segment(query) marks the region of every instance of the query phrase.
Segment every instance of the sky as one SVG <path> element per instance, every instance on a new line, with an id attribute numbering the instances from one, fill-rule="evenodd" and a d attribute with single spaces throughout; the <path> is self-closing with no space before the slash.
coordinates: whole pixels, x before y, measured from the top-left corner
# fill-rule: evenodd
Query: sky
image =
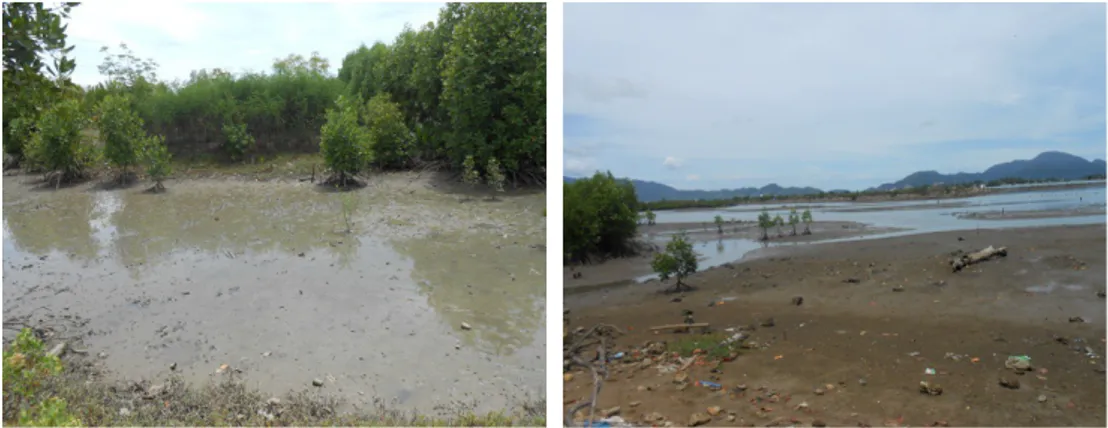
<path id="1" fill-rule="evenodd" d="M 260 71 L 270 72 L 275 59 L 297 54 L 307 57 L 314 51 L 330 61 L 331 73 L 337 73 L 343 57 L 363 43 L 370 45 L 377 41 L 392 42 L 408 22 L 415 30 L 428 22 L 435 21 L 444 3 L 191 3 L 167 1 L 85 2 L 72 10 L 67 35 L 69 44 L 76 46 L 73 53 L 78 65 L 72 77 L 77 84 L 90 85 L 106 80 L 97 69 L 105 57 L 100 48 L 107 45 L 115 54 L 122 41 L 140 58 L 151 58 L 158 64 L 157 77 L 162 80 L 187 80 L 192 70 L 220 68 L 231 72 Z"/>
<path id="2" fill-rule="evenodd" d="M 566 176 L 581 176 L 608 169 L 616 176 L 661 182 L 680 189 L 720 189 L 770 184 L 856 190 L 895 181 L 915 171 L 980 172 L 996 163 L 1029 158 L 1049 149 L 1089 158 L 1106 158 L 1105 4 L 568 4 L 564 5 L 564 165 Z"/>

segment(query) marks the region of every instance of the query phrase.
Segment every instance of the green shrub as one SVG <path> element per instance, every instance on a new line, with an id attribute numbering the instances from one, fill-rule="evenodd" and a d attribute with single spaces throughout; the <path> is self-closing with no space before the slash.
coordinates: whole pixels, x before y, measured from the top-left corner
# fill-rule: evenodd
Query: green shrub
<path id="1" fill-rule="evenodd" d="M 152 135 L 144 138 L 141 144 L 141 158 L 146 167 L 147 176 L 155 183 L 154 188 L 155 192 L 164 190 L 164 186 L 161 182 L 172 173 L 170 160 L 171 156 L 169 152 L 163 136 L 157 135 Z"/>
<path id="2" fill-rule="evenodd" d="M 457 165 L 466 155 L 474 154 L 480 164 L 490 157 L 496 157 L 512 178 L 545 174 L 546 91 L 546 5 L 541 3 L 478 3 L 461 5 L 465 10 L 453 28 L 452 41 L 443 58 L 443 85 L 441 105 L 448 115 L 452 134 L 445 144 L 446 155 Z"/>
<path id="3" fill-rule="evenodd" d="M 47 355 L 42 342 L 34 336 L 30 329 L 25 328 L 21 331 L 12 345 L 3 352 L 3 401 L 5 419 L 18 415 L 18 421 L 4 420 L 6 424 L 16 423 L 22 426 L 80 426 L 80 421 L 67 411 L 66 402 L 55 397 L 49 397 L 43 390 L 44 383 L 62 371 L 61 360 L 56 356 Z"/>
<path id="4" fill-rule="evenodd" d="M 504 192 L 505 177 L 499 163 L 495 157 L 490 157 L 486 169 L 487 180 L 489 185 L 498 192 Z"/>
<path id="5" fill-rule="evenodd" d="M 477 170 L 475 161 L 472 155 L 468 155 L 463 162 L 463 174 L 462 178 L 463 182 L 472 187 L 477 186 L 481 181 L 480 173 Z"/>
<path id="6" fill-rule="evenodd" d="M 247 131 L 247 125 L 244 123 L 236 123 L 228 121 L 224 124 L 222 128 L 224 139 L 223 149 L 232 161 L 239 161 L 243 159 L 244 154 L 254 147 L 255 139 Z"/>
<path id="7" fill-rule="evenodd" d="M 97 123 L 101 139 L 104 144 L 104 156 L 111 165 L 122 169 L 120 177 L 124 177 L 130 167 L 138 163 L 144 136 L 143 123 L 136 113 L 131 110 L 131 100 L 125 95 L 108 95 L 100 103 L 97 108 L 98 116 Z"/>
<path id="8" fill-rule="evenodd" d="M 414 152 L 414 142 L 412 133 L 406 125 L 398 104 L 392 102 L 389 94 L 383 93 L 371 98 L 365 106 L 364 115 L 364 122 L 367 127 L 367 136 L 374 161 L 378 167 L 386 169 L 397 169 L 409 166 Z"/>
<path id="9" fill-rule="evenodd" d="M 96 160 L 95 147 L 81 144 L 82 139 L 81 132 L 87 120 L 81 113 L 80 102 L 74 99 L 66 99 L 50 106 L 44 110 L 36 125 L 37 131 L 27 148 L 27 154 L 34 164 L 42 167 L 48 172 L 60 172 L 59 182 L 81 177 L 89 165 Z"/>
<path id="10" fill-rule="evenodd" d="M 634 188 L 630 182 L 615 179 L 610 173 L 605 174 L 597 172 L 593 177 L 579 180 L 564 185 L 564 245 L 570 261 L 587 261 L 591 255 L 624 254 L 637 231 L 637 216 L 638 202 Z"/>
<path id="11" fill-rule="evenodd" d="M 334 107 L 327 112 L 327 120 L 321 129 L 321 139 L 320 148 L 326 165 L 336 174 L 344 186 L 348 177 L 357 174 L 372 158 L 371 153 L 368 149 L 368 137 L 365 130 L 358 124 L 358 111 L 354 102 L 340 96 Z"/>
<path id="12" fill-rule="evenodd" d="M 697 255 L 683 233 L 673 235 L 664 252 L 656 253 L 651 263 L 652 270 L 659 274 L 660 280 L 665 281 L 672 277 L 676 279 L 675 290 L 680 291 L 685 286 L 683 280 L 697 271 L 698 267 Z"/>

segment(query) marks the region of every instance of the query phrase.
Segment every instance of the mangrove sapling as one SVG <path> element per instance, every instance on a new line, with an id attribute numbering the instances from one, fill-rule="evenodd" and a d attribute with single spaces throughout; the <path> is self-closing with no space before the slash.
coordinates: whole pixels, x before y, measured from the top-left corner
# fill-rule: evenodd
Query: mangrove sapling
<path id="1" fill-rule="evenodd" d="M 479 173 L 476 169 L 476 163 L 472 155 L 467 155 L 463 162 L 462 181 L 471 191 L 475 190 L 476 186 L 480 184 L 481 178 Z M 470 200 L 467 196 L 463 201 Z"/>
<path id="2" fill-rule="evenodd" d="M 664 252 L 656 253 L 651 263 L 652 270 L 659 274 L 660 281 L 665 281 L 672 277 L 677 280 L 673 290 L 675 292 L 692 289 L 688 285 L 684 284 L 683 280 L 697 271 L 698 267 L 697 255 L 691 244 L 687 239 L 684 232 L 673 235 Z"/>
<path id="3" fill-rule="evenodd" d="M 795 208 L 795 207 L 790 210 L 788 217 L 788 223 L 792 228 L 791 236 L 797 236 L 797 228 L 796 230 L 797 225 L 800 221 L 800 217 L 799 217 Z"/>
<path id="4" fill-rule="evenodd" d="M 784 236 L 782 232 L 781 228 L 784 224 L 784 220 L 779 214 L 774 217 L 773 222 L 774 226 L 778 227 L 777 228 L 777 235 L 779 238 Z"/>
<path id="5" fill-rule="evenodd" d="M 495 157 L 490 157 L 486 169 L 487 181 L 488 185 L 493 188 L 496 192 L 500 193 L 504 192 L 505 177 L 499 163 Z M 495 194 L 490 197 L 490 200 L 496 200 Z"/>
<path id="6" fill-rule="evenodd" d="M 762 229 L 763 233 L 761 240 L 764 241 L 769 241 L 768 229 L 773 226 L 773 221 L 769 213 L 764 208 L 762 212 L 758 215 L 758 226 Z"/>
<path id="7" fill-rule="evenodd" d="M 714 223 L 717 227 L 718 233 L 721 234 L 723 233 L 723 229 L 722 227 L 724 223 L 722 216 L 718 215 L 716 215 L 714 219 Z"/>
<path id="8" fill-rule="evenodd" d="M 803 233 L 805 235 L 811 235 L 812 233 L 810 230 L 810 224 L 814 221 L 810 210 L 806 209 L 801 215 L 801 219 L 805 224 L 805 229 Z"/>
<path id="9" fill-rule="evenodd" d="M 356 209 L 357 202 L 352 192 L 343 192 L 340 197 L 340 211 L 342 220 L 345 227 L 343 234 L 349 234 L 353 233 L 355 223 L 354 216 Z"/>
<path id="10" fill-rule="evenodd" d="M 159 135 L 145 136 L 139 145 L 141 149 L 140 160 L 146 164 L 146 172 L 149 178 L 154 181 L 154 186 L 149 190 L 155 194 L 166 190 L 162 182 L 172 171 L 170 162 L 171 156 L 166 145 L 164 136 Z"/>

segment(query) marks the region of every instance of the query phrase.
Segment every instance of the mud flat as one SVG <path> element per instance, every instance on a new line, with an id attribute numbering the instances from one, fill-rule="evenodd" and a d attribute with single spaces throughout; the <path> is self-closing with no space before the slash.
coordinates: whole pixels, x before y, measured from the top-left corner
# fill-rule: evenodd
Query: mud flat
<path id="1" fill-rule="evenodd" d="M 564 267 L 564 288 L 569 292 L 576 292 L 613 286 L 633 284 L 636 278 L 640 278 L 652 272 L 650 264 L 654 253 L 644 253 L 636 256 L 612 259 L 597 263 Z M 685 232 L 691 241 L 701 246 L 711 247 L 722 240 L 733 241 L 740 240 L 755 242 L 762 236 L 762 230 L 750 222 L 729 223 L 723 225 L 723 234 L 713 223 L 706 226 L 702 223 L 663 223 L 639 227 L 641 240 L 663 249 L 672 233 Z M 841 221 L 825 221 L 810 224 L 811 235 L 803 235 L 804 225 L 798 225 L 796 237 L 791 235 L 791 227 L 782 228 L 782 236 L 778 237 L 776 228 L 769 230 L 773 245 L 799 244 L 822 240 L 867 236 L 897 231 L 901 229 L 872 227 L 861 223 Z M 734 256 L 739 259 L 744 254 L 740 253 Z"/>
<path id="2" fill-rule="evenodd" d="M 1105 225 L 1091 225 L 931 233 L 890 238 L 771 248 L 759 251 L 752 260 L 700 272 L 687 281 L 698 290 L 680 295 L 661 295 L 659 283 L 566 295 L 567 329 L 610 323 L 623 331 L 612 351 L 625 351 L 624 357 L 611 363 L 611 375 L 602 388 L 597 410 L 620 406 L 623 419 L 660 426 L 665 420 L 686 427 L 694 417 L 710 426 L 782 426 L 786 425 L 869 426 L 1105 426 Z M 686 310 L 724 336 L 746 330 L 750 336 L 733 361 L 719 364 L 709 358 L 682 371 L 669 355 L 700 334 L 650 333 L 651 326 L 682 322 Z M 948 262 L 957 251 L 972 251 L 992 245 L 1008 247 L 1008 256 L 973 265 L 955 274 Z M 575 369 L 564 384 L 566 409 L 591 396 L 593 385 L 590 373 Z M 1017 373 L 1004 365 L 1010 356 L 1030 357 L 1030 371 Z M 663 341 L 664 355 L 641 352 L 648 341 Z M 939 395 L 921 393 L 920 381 L 943 388 Z M 721 390 L 699 386 L 698 381 L 715 382 Z"/>
<path id="3" fill-rule="evenodd" d="M 1057 218 L 1074 217 L 1094 215 L 1105 215 L 1107 212 L 1104 205 L 1099 206 L 1093 206 L 1064 210 L 1038 210 L 1016 211 L 993 211 L 975 212 L 960 214 L 957 217 L 961 219 L 974 220 L 1001 220 L 1024 219 L 1038 219 Z"/>
<path id="4" fill-rule="evenodd" d="M 32 177 L 5 177 L 3 185 L 4 317 L 63 326 L 67 334 L 80 336 L 90 355 L 105 354 L 102 363 L 115 379 L 152 379 L 166 378 L 172 365 L 185 381 L 198 384 L 233 374 L 269 395 L 313 387 L 313 380 L 322 380 L 320 390 L 358 406 L 379 403 L 429 414 L 451 403 L 473 403 L 477 412 L 511 409 L 519 401 L 544 395 L 545 197 L 541 192 L 495 197 L 458 194 L 434 175 L 401 173 L 374 177 L 369 187 L 350 192 L 328 192 L 310 183 L 294 181 L 190 180 L 170 183 L 168 194 L 150 195 L 137 188 L 105 192 L 92 183 L 59 190 L 39 190 L 25 183 Z M 15 332 L 4 330 L 5 341 Z"/>

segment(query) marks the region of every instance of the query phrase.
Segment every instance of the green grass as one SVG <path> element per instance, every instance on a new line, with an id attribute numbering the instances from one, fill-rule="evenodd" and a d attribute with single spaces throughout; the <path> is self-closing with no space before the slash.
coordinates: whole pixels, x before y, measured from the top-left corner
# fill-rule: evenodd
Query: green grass
<path id="1" fill-rule="evenodd" d="M 732 349 L 730 346 L 721 346 L 722 342 L 728 338 L 728 336 L 720 333 L 709 333 L 705 334 L 692 334 L 686 335 L 676 340 L 672 340 L 667 343 L 667 351 L 674 352 L 684 357 L 689 357 L 699 352 L 705 354 L 711 358 L 725 358 L 731 353 Z"/>

